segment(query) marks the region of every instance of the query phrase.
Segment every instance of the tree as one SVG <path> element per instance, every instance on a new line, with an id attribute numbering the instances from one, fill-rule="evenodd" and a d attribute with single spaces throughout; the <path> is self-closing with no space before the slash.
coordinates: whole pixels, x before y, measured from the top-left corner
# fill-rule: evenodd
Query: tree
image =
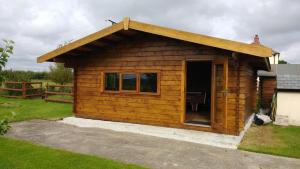
<path id="1" fill-rule="evenodd" d="M 4 44 L 0 46 L 0 72 L 2 72 L 2 70 L 3 70 L 5 66 L 7 61 L 8 61 L 9 56 L 13 54 L 13 48 L 14 50 L 13 44 L 14 46 L 14 41 L 10 40 L 3 39 Z M 1 73 L 0 78 L 1 83 L 3 81 L 3 77 Z"/>
<path id="2" fill-rule="evenodd" d="M 61 63 L 55 63 L 54 65 L 49 67 L 50 70 L 49 75 L 49 79 L 56 83 L 63 85 L 63 84 L 67 83 L 71 83 L 73 80 L 73 74 L 72 69 L 63 67 L 65 65 Z"/>
<path id="3" fill-rule="evenodd" d="M 288 62 L 284 60 L 280 60 L 279 59 L 278 64 L 288 64 Z"/>

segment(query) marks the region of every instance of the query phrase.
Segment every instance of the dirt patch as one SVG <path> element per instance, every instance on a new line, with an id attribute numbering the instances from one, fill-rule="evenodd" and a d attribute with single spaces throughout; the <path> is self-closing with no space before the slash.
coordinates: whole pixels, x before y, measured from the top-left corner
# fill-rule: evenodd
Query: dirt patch
<path id="1" fill-rule="evenodd" d="M 247 134 L 242 141 L 241 145 L 244 147 L 252 145 L 261 146 L 271 147 L 280 146 L 284 146 L 284 144 L 282 140 L 278 137 L 276 135 L 276 131 L 275 133 L 273 127 L 269 125 L 265 126 L 261 126 L 253 125 L 252 126 L 247 132 Z"/>
<path id="2" fill-rule="evenodd" d="M 21 105 L 16 103 L 12 103 L 6 102 L 4 103 L 0 103 L 0 107 L 7 108 L 12 108 L 21 107 Z"/>

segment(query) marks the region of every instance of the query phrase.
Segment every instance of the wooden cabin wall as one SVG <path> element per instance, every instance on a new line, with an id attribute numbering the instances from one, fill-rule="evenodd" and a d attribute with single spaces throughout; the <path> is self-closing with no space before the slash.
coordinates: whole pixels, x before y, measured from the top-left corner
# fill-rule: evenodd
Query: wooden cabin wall
<path id="1" fill-rule="evenodd" d="M 238 59 L 234 59 L 230 56 L 229 61 L 228 93 L 228 97 L 227 95 L 228 100 L 227 123 L 227 134 L 233 134 L 238 135 L 243 129 L 246 121 L 251 114 L 255 112 L 257 100 L 257 81 L 256 70 L 250 65 L 249 65 L 247 60 L 242 57 Z"/>
<path id="2" fill-rule="evenodd" d="M 276 78 L 274 77 L 260 77 L 260 86 L 259 84 L 260 90 L 260 99 L 262 108 L 270 108 L 274 92 L 275 92 L 276 84 Z"/>
<path id="3" fill-rule="evenodd" d="M 118 43 L 112 47 L 90 56 L 84 56 L 77 60 L 77 87 L 75 113 L 77 117 L 89 118 L 116 121 L 120 121 L 145 124 L 202 130 L 211 131 L 211 128 L 186 125 L 182 124 L 182 114 L 184 111 L 182 96 L 182 84 L 184 67 L 182 63 L 187 59 L 211 60 L 215 57 L 223 57 L 224 53 L 220 50 L 213 48 L 157 36 L 145 36 L 137 39 L 132 39 Z M 156 96 L 137 94 L 130 94 L 110 93 L 100 92 L 103 87 L 101 72 L 106 71 L 120 71 L 131 72 L 138 70 L 152 71 L 150 70 L 160 71 L 161 80 L 160 85 L 160 95 Z"/>
<path id="4" fill-rule="evenodd" d="M 229 57 L 228 64 L 228 92 L 227 96 L 228 102 L 227 109 L 228 107 L 227 114 L 227 133 L 236 135 L 239 134 L 238 127 L 239 129 L 239 122 L 240 124 L 239 118 L 241 111 L 239 113 L 239 94 L 238 96 L 239 88 L 239 83 L 240 85 L 239 78 L 239 67 L 238 65 L 239 63 L 231 57 Z"/>
<path id="5" fill-rule="evenodd" d="M 247 60 L 242 60 L 240 63 L 240 90 L 239 105 L 240 116 L 239 131 L 242 131 L 245 125 L 246 120 L 256 111 L 257 99 L 258 95 L 257 80 L 257 73 L 255 69 L 251 66 Z"/>
<path id="6" fill-rule="evenodd" d="M 224 66 L 222 65 L 218 65 L 216 66 L 215 79 L 215 97 L 214 101 L 215 103 L 213 104 L 215 108 L 214 117 L 213 121 L 214 121 L 215 124 L 212 124 L 215 130 L 220 130 L 218 131 L 226 132 L 224 126 L 226 124 L 224 120 L 224 114 L 226 113 L 225 106 L 226 102 L 225 102 L 223 90 L 224 90 Z"/>
<path id="7" fill-rule="evenodd" d="M 236 61 L 232 58 L 230 53 L 222 50 L 190 43 L 157 36 L 148 35 L 136 39 L 132 39 L 120 42 L 114 46 L 98 52 L 91 55 L 81 56 L 76 59 L 76 85 L 77 91 L 75 97 L 75 103 L 74 110 L 77 117 L 117 121 L 173 127 L 218 132 L 224 132 L 223 129 L 215 129 L 204 127 L 186 125 L 182 123 L 182 114 L 185 110 L 182 99 L 183 87 L 182 89 L 184 70 L 183 62 L 190 59 L 203 60 L 212 60 L 217 57 L 228 57 L 229 61 L 227 105 L 227 129 L 224 133 L 238 135 L 244 126 L 244 120 L 253 111 L 256 94 L 254 90 L 256 86 L 254 80 L 256 76 L 249 65 L 245 62 L 240 61 L 240 66 L 236 66 Z M 121 71 L 132 72 L 141 70 L 150 71 L 160 71 L 160 95 L 154 96 L 139 94 L 131 94 L 109 93 L 102 92 L 103 84 L 102 73 L 105 71 Z"/>

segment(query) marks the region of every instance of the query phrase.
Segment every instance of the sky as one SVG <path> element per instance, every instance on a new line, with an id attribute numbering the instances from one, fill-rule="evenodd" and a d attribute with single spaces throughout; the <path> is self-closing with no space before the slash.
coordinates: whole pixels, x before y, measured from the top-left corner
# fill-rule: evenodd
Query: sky
<path id="1" fill-rule="evenodd" d="M 300 63 L 300 0 L 206 0 L 52 0 L 48 1 L 44 0 L 0 0 L 0 39 L 10 39 L 15 41 L 15 48 L 14 53 L 9 59 L 5 69 L 43 71 L 48 70 L 49 63 L 37 64 L 35 58 L 57 48 L 58 46 L 66 41 L 75 40 L 111 25 L 111 24 L 105 20 L 109 19 L 118 22 L 127 16 L 134 20 L 201 34 L 202 34 L 244 42 L 251 43 L 255 34 L 259 35 L 261 43 L 281 53 L 280 58 L 294 64 Z"/>

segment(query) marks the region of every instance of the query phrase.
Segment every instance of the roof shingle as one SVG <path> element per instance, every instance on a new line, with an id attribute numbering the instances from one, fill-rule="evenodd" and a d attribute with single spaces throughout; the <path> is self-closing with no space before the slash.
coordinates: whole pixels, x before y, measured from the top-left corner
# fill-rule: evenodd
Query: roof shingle
<path id="1" fill-rule="evenodd" d="M 260 76 L 267 77 L 276 77 L 277 81 L 277 89 L 300 89 L 300 64 L 278 64 L 274 65 L 271 65 L 271 72 L 261 71 L 258 72 L 259 77 Z"/>

